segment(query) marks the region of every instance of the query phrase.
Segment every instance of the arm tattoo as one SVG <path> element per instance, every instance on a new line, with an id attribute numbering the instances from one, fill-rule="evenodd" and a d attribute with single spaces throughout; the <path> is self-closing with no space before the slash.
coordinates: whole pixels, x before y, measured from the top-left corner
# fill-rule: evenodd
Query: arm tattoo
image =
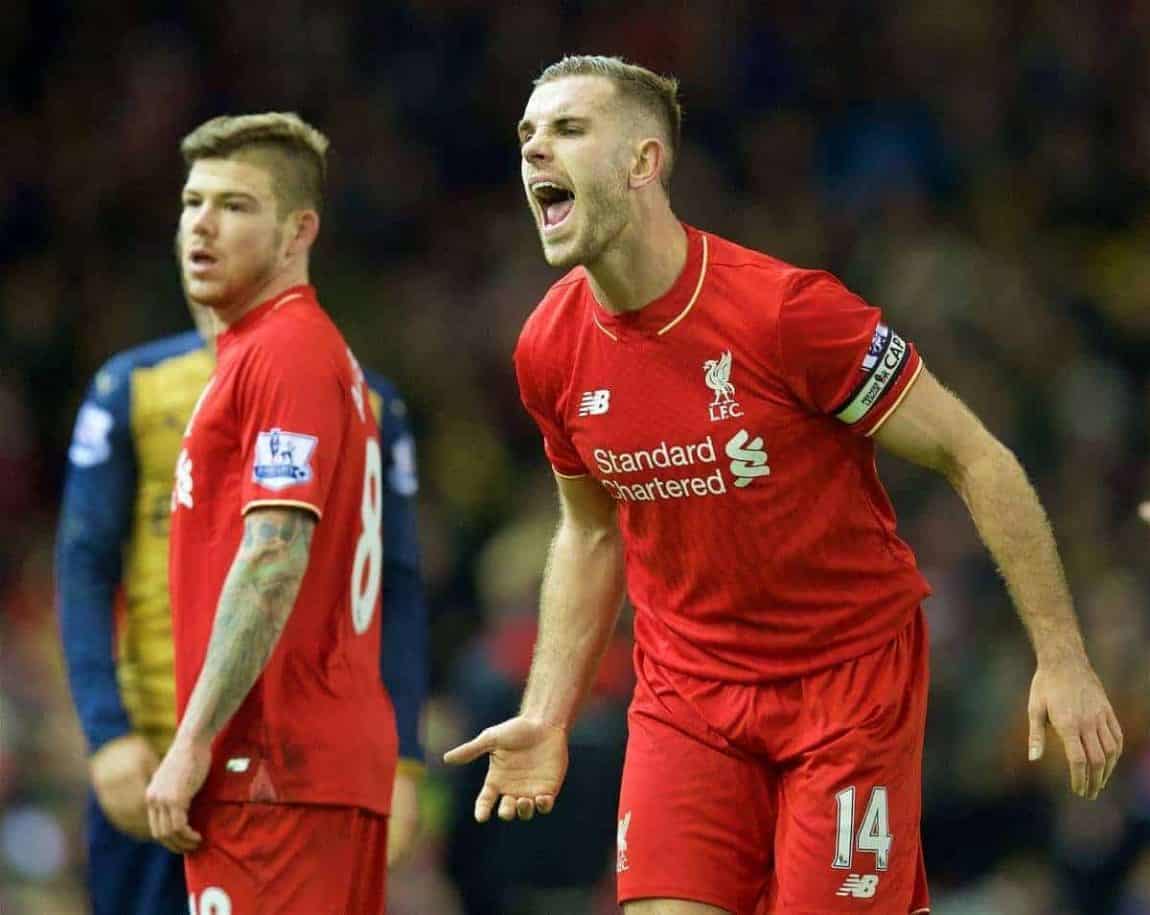
<path id="1" fill-rule="evenodd" d="M 259 509 L 247 515 L 242 543 L 222 589 L 203 667 L 191 696 L 181 728 L 185 725 L 194 737 L 211 739 L 219 732 L 237 710 L 262 671 L 290 615 L 306 570 L 316 520 L 305 511 L 293 509 Z"/>

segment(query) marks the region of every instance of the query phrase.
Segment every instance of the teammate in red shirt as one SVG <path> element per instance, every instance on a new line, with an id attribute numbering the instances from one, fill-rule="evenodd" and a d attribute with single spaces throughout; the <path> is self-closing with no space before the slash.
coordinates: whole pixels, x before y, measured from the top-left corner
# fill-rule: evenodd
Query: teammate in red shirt
<path id="1" fill-rule="evenodd" d="M 567 767 L 566 737 L 627 591 L 635 608 L 637 678 L 619 810 L 617 892 L 626 912 L 806 915 L 864 910 L 901 915 L 930 911 L 919 836 L 922 752 L 928 672 L 922 600 L 928 592 L 876 474 L 873 442 L 944 475 L 963 496 L 1032 636 L 1038 661 L 1030 699 L 1030 757 L 1041 756 L 1047 722 L 1064 740 L 1076 793 L 1096 798 L 1121 752 L 1122 732 L 1085 652 L 1047 520 L 1016 459 L 925 368 L 918 353 L 880 314 L 827 274 L 797 268 L 682 224 L 671 211 L 667 188 L 678 145 L 680 115 L 675 82 L 613 58 L 575 56 L 543 71 L 519 125 L 524 185 L 549 264 L 575 269 L 554 285 L 526 323 L 515 356 L 522 399 L 541 430 L 558 482 L 563 513 L 542 587 L 540 635 L 521 713 L 446 755 L 457 764 L 490 752 L 488 776 L 476 803 L 476 818 L 528 819 L 553 807 Z"/>
<path id="2" fill-rule="evenodd" d="M 190 134 L 181 147 L 190 170 L 184 187 L 178 246 L 185 289 L 192 300 L 210 306 L 224 327 L 217 340 L 218 365 L 186 428 L 172 495 L 171 578 L 179 728 L 147 791 L 151 830 L 166 847 L 184 853 L 192 914 L 375 915 L 384 911 L 387 821 L 397 755 L 394 713 L 380 678 L 381 462 L 378 433 L 361 368 L 308 286 L 308 255 L 318 230 L 326 138 L 293 115 L 269 114 L 214 119 Z"/>

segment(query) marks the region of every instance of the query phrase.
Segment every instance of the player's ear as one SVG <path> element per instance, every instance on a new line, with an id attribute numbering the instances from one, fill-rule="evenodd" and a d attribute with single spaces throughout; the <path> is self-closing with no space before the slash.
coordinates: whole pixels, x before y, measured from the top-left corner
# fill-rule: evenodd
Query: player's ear
<path id="1" fill-rule="evenodd" d="M 647 137 L 638 141 L 635 150 L 635 155 L 629 175 L 629 186 L 634 189 L 640 188 L 654 181 L 658 181 L 665 164 L 666 151 L 664 143 L 657 137 Z"/>
<path id="2" fill-rule="evenodd" d="M 311 209 L 296 210 L 288 217 L 285 235 L 286 245 L 284 253 L 287 258 L 293 258 L 307 252 L 315 242 L 319 230 L 320 218 L 317 212 Z"/>

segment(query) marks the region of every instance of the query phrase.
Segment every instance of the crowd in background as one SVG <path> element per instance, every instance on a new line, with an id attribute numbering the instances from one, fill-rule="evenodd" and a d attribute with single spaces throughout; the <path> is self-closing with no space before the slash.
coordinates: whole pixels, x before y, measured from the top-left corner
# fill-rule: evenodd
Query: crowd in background
<path id="1" fill-rule="evenodd" d="M 510 357 L 521 322 L 557 275 L 545 265 L 521 192 L 514 128 L 536 73 L 566 52 L 616 53 L 681 79 L 686 132 L 671 191 L 683 219 L 794 263 L 829 268 L 875 305 L 1026 465 L 1052 518 L 1092 655 L 1128 737 L 1112 786 L 1093 804 L 1072 797 L 1057 740 L 1041 765 L 1026 763 L 1026 696 L 1034 661 L 1024 631 L 960 501 L 938 477 L 883 458 L 882 474 L 929 581 L 933 669 L 925 774 L 924 840 L 938 915 L 1148 915 L 1150 901 L 1150 530 L 1136 515 L 1150 485 L 1150 4 L 1142 0 L 699 2 L 576 0 L 533 4 L 464 0 L 310 3 L 16 2 L 0 9 L 0 905 L 4 913 L 79 913 L 80 821 L 86 778 L 85 752 L 67 696 L 53 609 L 51 547 L 71 422 L 88 377 L 114 351 L 188 326 L 172 253 L 184 133 L 213 114 L 295 109 L 333 138 L 329 199 L 312 278 L 362 362 L 392 377 L 407 396 L 420 449 L 422 542 L 434 633 L 423 836 L 414 856 L 392 879 L 392 912 L 433 914 L 612 912 L 614 796 L 628 687 L 627 632 L 621 630 L 575 743 L 567 819 L 474 830 L 466 823 L 475 773 L 448 772 L 435 762 L 444 748 L 513 707 L 529 657 L 538 582 L 557 500 L 536 432 L 518 401 Z"/>

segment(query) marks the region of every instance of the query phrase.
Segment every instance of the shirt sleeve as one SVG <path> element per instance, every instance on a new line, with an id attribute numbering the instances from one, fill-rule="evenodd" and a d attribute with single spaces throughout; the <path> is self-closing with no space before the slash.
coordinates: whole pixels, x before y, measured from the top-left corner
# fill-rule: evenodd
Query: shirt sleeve
<path id="1" fill-rule="evenodd" d="M 416 518 L 418 483 L 415 443 L 408 422 L 405 404 L 388 384 L 368 374 L 369 385 L 380 397 L 379 423 L 386 484 L 383 494 L 383 628 L 381 650 L 381 672 L 395 711 L 401 761 L 423 767 L 425 756 L 420 737 L 420 722 L 428 685 L 428 615 L 421 569 Z"/>
<path id="2" fill-rule="evenodd" d="M 61 512 L 55 548 L 57 605 L 63 649 L 71 693 L 88 746 L 93 752 L 107 741 L 131 732 L 131 724 L 121 698 L 116 675 L 114 605 L 122 577 L 122 548 L 129 535 L 137 472 L 136 458 L 131 433 L 131 369 L 127 360 L 120 358 L 110 361 L 93 379 L 78 413 L 69 450 Z"/>
<path id="3" fill-rule="evenodd" d="M 343 445 L 349 411 L 348 392 L 337 372 L 336 365 L 323 354 L 276 339 L 249 354 L 240 382 L 239 409 L 244 475 L 240 482 L 242 513 L 264 506 L 295 506 L 309 510 L 322 518 Z"/>
<path id="4" fill-rule="evenodd" d="M 800 402 L 815 412 L 831 415 L 861 435 L 872 436 L 899 405 L 923 367 L 915 346 L 905 340 L 884 321 L 881 311 L 851 292 L 829 273 L 802 270 L 789 285 L 779 313 L 779 356 L 789 385 Z"/>
<path id="5" fill-rule="evenodd" d="M 546 389 L 540 383 L 540 367 L 537 360 L 533 358 L 530 342 L 526 336 L 521 337 L 516 349 L 514 359 L 521 400 L 542 434 L 545 452 L 555 472 L 561 476 L 578 477 L 587 475 L 588 471 L 565 429 L 558 412 L 554 397 L 545 397 L 542 392 Z"/>

